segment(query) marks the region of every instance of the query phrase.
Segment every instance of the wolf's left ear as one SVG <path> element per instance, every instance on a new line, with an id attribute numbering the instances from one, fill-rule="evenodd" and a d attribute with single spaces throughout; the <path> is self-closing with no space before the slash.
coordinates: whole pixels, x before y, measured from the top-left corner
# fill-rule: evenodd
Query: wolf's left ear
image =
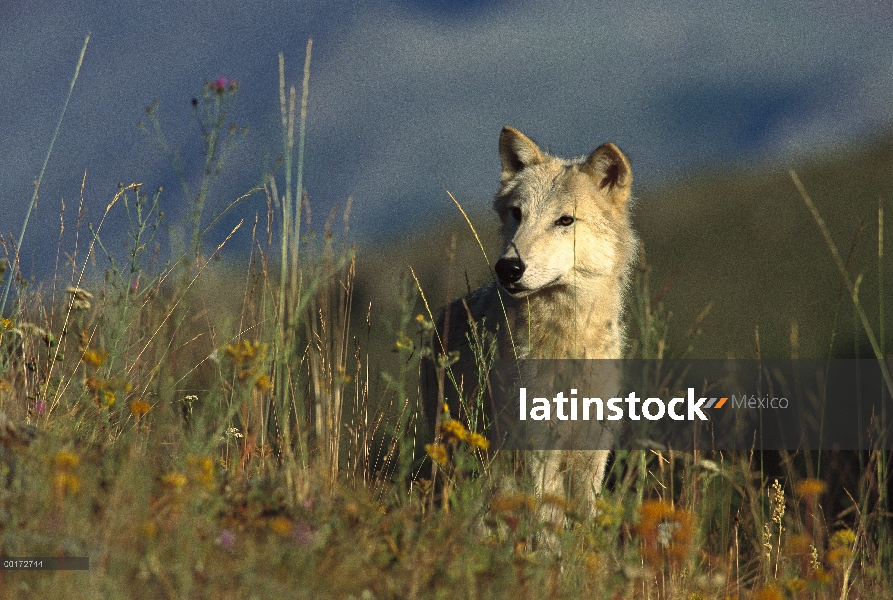
<path id="1" fill-rule="evenodd" d="M 632 175 L 630 163 L 626 156 L 613 143 L 605 143 L 593 152 L 581 167 L 582 171 L 588 174 L 593 178 L 600 189 L 604 189 L 607 193 L 620 192 L 628 192 L 632 182 Z"/>

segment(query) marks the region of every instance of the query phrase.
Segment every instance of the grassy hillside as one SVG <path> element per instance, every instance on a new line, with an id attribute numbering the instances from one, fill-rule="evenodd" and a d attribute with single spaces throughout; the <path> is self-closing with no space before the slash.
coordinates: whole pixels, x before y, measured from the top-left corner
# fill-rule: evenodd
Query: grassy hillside
<path id="1" fill-rule="evenodd" d="M 416 377 L 433 329 L 417 290 L 422 287 L 433 310 L 487 278 L 487 266 L 467 224 L 453 211 L 394 246 L 356 251 L 327 227 L 312 237 L 293 226 L 301 188 L 295 177 L 296 107 L 282 87 L 283 165 L 263 180 L 270 210 L 254 229 L 252 248 L 239 267 L 214 258 L 227 249 L 203 238 L 210 216 L 201 213 L 225 162 L 226 109 L 237 86 L 208 81 L 198 108 L 207 125 L 204 150 L 208 168 L 185 196 L 194 202 L 171 263 L 157 269 L 148 244 L 161 217 L 157 202 L 138 185 L 122 185 L 108 207 L 128 211 L 131 243 L 126 263 L 108 262 L 99 233 L 66 254 L 72 267 L 32 286 L 4 269 L 15 293 L 0 321 L 0 557 L 89 557 L 87 571 L 0 571 L 0 598 L 342 598 L 346 599 L 507 598 L 784 599 L 891 598 L 890 452 L 802 454 L 738 452 L 616 451 L 606 486 L 592 506 L 575 495 L 537 494 L 523 456 L 492 449 L 483 434 L 445 413 L 437 444 L 424 423 Z M 635 213 L 651 272 L 638 271 L 628 310 L 640 355 L 668 344 L 673 352 L 693 344 L 696 355 L 754 355 L 756 323 L 763 354 L 789 355 L 795 318 L 800 354 L 821 356 L 828 349 L 840 286 L 828 250 L 783 169 L 775 171 L 712 175 L 663 190 L 641 190 Z M 862 295 L 876 327 L 877 229 L 873 225 L 877 198 L 892 183 L 890 143 L 797 168 L 845 254 L 862 216 L 867 223 L 851 260 L 851 272 L 863 272 Z M 492 262 L 499 252 L 487 198 L 470 213 Z M 836 331 L 852 345 L 852 301 L 843 297 Z M 700 336 L 686 336 L 689 325 L 712 302 Z M 679 268 L 680 274 L 664 292 L 660 284 Z M 412 265 L 420 285 L 405 273 Z"/>
<path id="2" fill-rule="evenodd" d="M 878 234 L 877 219 L 879 198 L 885 203 L 887 215 L 893 214 L 893 140 L 883 139 L 854 151 L 838 151 L 806 161 L 778 162 L 764 168 L 696 174 L 654 189 L 635 189 L 634 220 L 651 273 L 651 288 L 656 297 L 665 283 L 669 284 L 659 298 L 672 315 L 675 333 L 682 335 L 706 306 L 712 307 L 702 325 L 694 357 L 752 357 L 756 355 L 755 331 L 758 326 L 762 355 L 789 357 L 792 323 L 796 323 L 799 353 L 803 358 L 828 356 L 836 314 L 835 356 L 854 354 L 854 326 L 852 305 L 821 233 L 791 180 L 789 169 L 796 170 L 826 222 L 845 260 L 851 253 L 852 277 L 863 274 L 859 296 L 877 329 Z M 358 288 L 363 302 L 389 308 L 389 291 L 408 265 L 416 271 L 432 305 L 441 306 L 487 279 L 489 271 L 474 235 L 448 197 L 427 200 L 440 214 L 434 222 L 404 233 L 401 242 L 371 248 L 359 257 Z M 491 263 L 501 252 L 497 221 L 490 208 L 489 189 L 464 206 L 482 240 Z M 884 256 L 893 256 L 893 234 L 886 234 Z M 886 295 L 893 298 L 893 275 L 886 277 Z M 494 182 L 498 165 L 494 159 Z"/>

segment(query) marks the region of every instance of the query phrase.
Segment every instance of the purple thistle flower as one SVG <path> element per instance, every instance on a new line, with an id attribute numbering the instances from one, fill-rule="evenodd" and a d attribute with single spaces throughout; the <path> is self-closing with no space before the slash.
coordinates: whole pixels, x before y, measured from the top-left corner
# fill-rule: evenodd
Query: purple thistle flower
<path id="1" fill-rule="evenodd" d="M 235 543 L 235 534 L 229 529 L 223 529 L 220 534 L 217 541 L 225 550 L 231 550 Z"/>

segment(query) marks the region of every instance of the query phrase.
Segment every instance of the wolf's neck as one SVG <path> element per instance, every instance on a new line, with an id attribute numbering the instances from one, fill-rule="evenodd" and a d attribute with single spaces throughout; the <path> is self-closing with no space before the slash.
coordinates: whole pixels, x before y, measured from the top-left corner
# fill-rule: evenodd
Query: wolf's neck
<path id="1" fill-rule="evenodd" d="M 621 358 L 624 339 L 624 333 L 621 320 L 623 296 L 622 289 L 614 277 L 598 277 L 574 288 L 562 286 L 550 289 L 517 301 L 514 323 L 517 341 L 521 346 L 524 355 L 530 358 Z"/>

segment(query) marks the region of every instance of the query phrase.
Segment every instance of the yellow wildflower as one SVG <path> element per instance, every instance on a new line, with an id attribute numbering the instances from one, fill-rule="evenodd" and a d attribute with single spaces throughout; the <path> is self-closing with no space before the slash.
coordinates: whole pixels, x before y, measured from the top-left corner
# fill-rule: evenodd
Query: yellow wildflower
<path id="1" fill-rule="evenodd" d="M 278 535 L 285 537 L 291 534 L 292 530 L 292 521 L 288 518 L 284 516 L 276 516 L 269 520 L 268 524 L 271 530 Z"/>
<path id="2" fill-rule="evenodd" d="M 108 352 L 101 349 L 88 349 L 85 350 L 81 360 L 85 363 L 97 368 L 101 367 L 104 364 L 108 357 Z"/>
<path id="3" fill-rule="evenodd" d="M 817 479 L 803 479 L 794 487 L 799 495 L 807 499 L 815 499 L 827 490 L 827 485 L 824 481 Z"/>
<path id="4" fill-rule="evenodd" d="M 268 344 L 256 341 L 240 340 L 239 342 L 227 345 L 225 348 L 225 355 L 229 360 L 238 365 L 254 362 L 264 362 L 268 349 Z"/>
<path id="5" fill-rule="evenodd" d="M 212 488 L 214 484 L 215 474 L 215 465 L 212 458 L 205 456 L 191 456 L 187 458 L 187 465 L 189 469 L 191 479 L 197 483 L 208 489 Z"/>
<path id="6" fill-rule="evenodd" d="M 59 471 L 54 474 L 53 483 L 55 493 L 59 496 L 64 496 L 74 494 L 78 492 L 80 488 L 80 479 L 75 475 L 71 473 L 63 471 Z"/>
<path id="7" fill-rule="evenodd" d="M 675 560 L 683 559 L 689 552 L 694 536 L 694 521 L 693 516 L 690 512 L 680 509 L 675 509 L 668 503 L 661 501 L 648 501 L 643 503 L 639 510 L 640 522 L 638 528 L 643 544 L 643 553 L 646 559 L 654 565 L 659 563 L 665 555 Z"/>
<path id="8" fill-rule="evenodd" d="M 102 392 L 102 402 L 104 407 L 108 408 L 115 404 L 116 399 L 116 395 L 114 391 L 109 389 L 104 389 Z"/>
<path id="9" fill-rule="evenodd" d="M 151 409 L 151 405 L 146 401 L 141 399 L 130 402 L 129 408 L 132 413 L 138 417 L 142 415 L 147 413 Z"/>
<path id="10" fill-rule="evenodd" d="M 813 571 L 812 575 L 812 579 L 817 583 L 823 586 L 827 585 L 831 582 L 831 578 L 829 573 L 822 568 L 818 568 Z"/>
<path id="11" fill-rule="evenodd" d="M 408 337 L 401 332 L 397 333 L 396 349 L 401 350 L 413 350 L 414 346 L 413 341 Z"/>
<path id="12" fill-rule="evenodd" d="M 143 534 L 148 538 L 153 538 L 157 533 L 157 527 L 155 523 L 151 521 L 146 521 L 143 523 L 142 530 Z"/>
<path id="13" fill-rule="evenodd" d="M 425 450 L 427 454 L 434 462 L 444 466 L 448 463 L 448 456 L 446 448 L 443 444 L 435 443 L 433 444 L 425 444 Z"/>
<path id="14" fill-rule="evenodd" d="M 830 548 L 825 555 L 825 562 L 832 567 L 837 567 L 844 566 L 852 558 L 852 553 L 849 547 L 838 546 Z"/>
<path id="15" fill-rule="evenodd" d="M 272 384 L 269 375 L 263 372 L 256 380 L 254 385 L 259 391 L 264 391 L 272 389 Z"/>
<path id="16" fill-rule="evenodd" d="M 773 585 L 771 585 L 762 588 L 753 594 L 753 600 L 783 600 L 783 595 L 781 591 L 779 591 L 777 587 Z"/>
<path id="17" fill-rule="evenodd" d="M 67 450 L 63 450 L 58 452 L 57 452 L 54 458 L 54 463 L 57 469 L 63 470 L 76 468 L 79 464 L 80 460 L 76 454 Z"/>
<path id="18" fill-rule="evenodd" d="M 166 474 L 162 477 L 162 482 L 167 486 L 173 489 L 178 490 L 185 486 L 189 479 L 182 473 L 177 471 L 173 471 Z"/>
<path id="19" fill-rule="evenodd" d="M 483 450 L 488 450 L 490 443 L 483 435 L 476 433 L 470 433 L 467 440 L 468 444 L 473 447 L 477 447 Z"/>
<path id="20" fill-rule="evenodd" d="M 467 441 L 468 439 L 469 433 L 459 420 L 451 419 L 442 422 L 440 426 L 441 432 L 446 438 L 453 437 L 461 441 Z"/>
<path id="21" fill-rule="evenodd" d="M 850 529 L 847 528 L 836 531 L 830 538 L 830 547 L 852 547 L 856 540 L 856 534 Z"/>

